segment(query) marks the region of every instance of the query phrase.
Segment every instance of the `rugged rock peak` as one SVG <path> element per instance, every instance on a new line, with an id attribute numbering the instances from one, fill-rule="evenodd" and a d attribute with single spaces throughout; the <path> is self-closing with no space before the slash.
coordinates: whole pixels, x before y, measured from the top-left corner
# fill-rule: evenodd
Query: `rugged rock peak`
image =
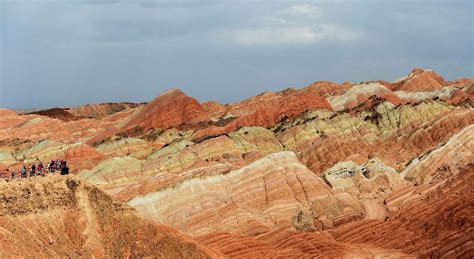
<path id="1" fill-rule="evenodd" d="M 419 75 L 426 72 L 427 71 L 432 71 L 429 69 L 425 70 L 425 69 L 418 67 L 415 68 L 411 71 L 410 72 L 408 75 L 409 78 L 413 77 L 417 75 Z"/>
<path id="2" fill-rule="evenodd" d="M 179 89 L 171 89 L 164 92 L 142 108 L 136 111 L 132 116 L 131 120 L 124 127 L 125 130 L 139 127 L 147 129 L 152 128 L 164 129 L 185 124 L 190 125 L 199 123 L 209 121 L 209 117 L 204 108 L 196 99 L 188 96 Z"/>
<path id="3" fill-rule="evenodd" d="M 158 96 L 153 100 L 159 99 L 159 98 L 163 100 L 166 98 L 176 98 L 183 97 L 187 96 L 183 91 L 178 88 L 170 88 L 158 94 Z"/>
<path id="4" fill-rule="evenodd" d="M 409 75 L 393 82 L 394 90 L 405 91 L 409 92 L 422 91 L 431 91 L 436 90 L 442 88 L 445 82 L 444 78 L 432 70 L 425 70 L 420 68 L 416 68 L 410 72 Z"/>
<path id="5" fill-rule="evenodd" d="M 309 85 L 301 90 L 301 91 L 305 92 L 309 92 L 317 95 L 326 96 L 338 95 L 342 94 L 351 87 L 351 83 L 347 81 L 341 84 L 339 84 L 327 81 L 318 81 Z"/>

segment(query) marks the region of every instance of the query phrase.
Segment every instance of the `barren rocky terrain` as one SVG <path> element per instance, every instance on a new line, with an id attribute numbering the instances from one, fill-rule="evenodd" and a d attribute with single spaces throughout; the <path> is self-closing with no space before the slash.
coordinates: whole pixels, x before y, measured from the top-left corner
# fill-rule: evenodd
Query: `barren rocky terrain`
<path id="1" fill-rule="evenodd" d="M 423 257 L 471 258 L 474 254 L 474 80 L 467 78 L 448 81 L 434 71 L 417 68 L 404 77 L 393 82 L 378 80 L 356 83 L 336 83 L 319 81 L 300 89 L 291 88 L 280 92 L 266 92 L 237 103 L 223 104 L 211 101 L 202 103 L 177 89 L 168 90 L 147 103 L 106 103 L 22 113 L 0 108 L 0 169 L 19 170 L 22 164 L 28 165 L 38 160 L 67 159 L 73 175 L 63 177 L 56 175 L 0 182 L 0 256 L 30 256 L 165 257 L 169 258 L 216 257 L 256 258 L 273 257 Z"/>

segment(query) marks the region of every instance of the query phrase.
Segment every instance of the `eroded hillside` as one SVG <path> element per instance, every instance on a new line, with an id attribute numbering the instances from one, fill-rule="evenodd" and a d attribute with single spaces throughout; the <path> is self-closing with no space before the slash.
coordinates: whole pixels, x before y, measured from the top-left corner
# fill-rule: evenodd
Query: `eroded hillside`
<path id="1" fill-rule="evenodd" d="M 5 257 L 12 256 L 59 257 L 142 257 L 146 256 L 167 258 L 172 257 L 193 258 L 207 258 L 219 256 L 215 252 L 199 245 L 190 238 L 168 227 L 156 224 L 142 219 L 135 215 L 134 209 L 124 203 L 115 201 L 108 195 L 96 187 L 85 184 L 75 177 L 57 176 L 49 176 L 44 178 L 30 179 L 0 184 L 0 220 L 1 224 L 0 241 L 0 256 Z"/>

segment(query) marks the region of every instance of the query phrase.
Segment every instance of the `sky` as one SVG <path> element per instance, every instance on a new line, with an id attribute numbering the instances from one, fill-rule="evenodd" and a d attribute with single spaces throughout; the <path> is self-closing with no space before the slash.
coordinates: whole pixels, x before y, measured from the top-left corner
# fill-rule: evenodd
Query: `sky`
<path id="1" fill-rule="evenodd" d="M 277 91 L 292 87 L 300 88 L 319 80 L 356 82 L 378 79 L 391 81 L 406 75 L 415 67 L 432 68 L 450 81 L 460 77 L 474 77 L 473 51 L 474 1 L 344 0 L 292 1 L 264 0 L 96 0 L 0 0 L 0 107 L 14 109 L 67 107 L 90 103 L 125 101 L 139 102 L 148 101 L 169 88 L 178 88 L 201 101 L 215 100 L 222 103 L 236 102 L 266 91 Z"/>

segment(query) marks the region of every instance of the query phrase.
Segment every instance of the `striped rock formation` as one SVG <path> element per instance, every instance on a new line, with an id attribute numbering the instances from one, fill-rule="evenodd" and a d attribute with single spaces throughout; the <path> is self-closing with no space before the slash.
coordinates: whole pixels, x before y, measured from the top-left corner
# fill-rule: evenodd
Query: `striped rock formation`
<path id="1" fill-rule="evenodd" d="M 464 78 L 448 81 L 432 70 L 414 69 L 407 76 L 392 82 L 376 80 L 353 84 L 319 81 L 300 89 L 291 88 L 278 92 L 267 92 L 237 103 L 223 104 L 211 101 L 202 103 L 176 89 L 166 91 L 148 103 L 137 104 L 127 103 L 89 105 L 24 114 L 0 108 L 0 170 L 8 168 L 17 172 L 22 164 L 29 165 L 39 160 L 67 159 L 76 178 L 135 208 L 133 220 L 154 222 L 185 233 L 204 254 L 237 257 L 424 257 L 468 257 L 473 255 L 471 197 L 474 151 L 474 79 Z M 65 251 L 83 251 L 85 256 L 93 254 L 77 239 L 56 245 L 52 252 L 41 252 L 46 256 L 76 256 Z M 50 231 L 82 233 L 84 226 L 77 223 L 70 229 L 54 229 Z M 8 255 L 21 255 L 21 251 L 4 245 Z M 144 244 L 144 254 L 155 256 Z M 25 183 L 18 179 L 5 185 Z M 136 234 L 132 239 L 139 240 L 143 236 Z M 110 255 L 104 244 L 103 254 Z M 26 239 L 26 232 L 17 233 Z M 41 193 L 45 198 L 52 193 Z M 0 228 L 0 233 L 11 231 Z M 14 244 L 19 240 L 7 239 Z M 2 204 L 11 204 L 4 199 Z"/>
<path id="2" fill-rule="evenodd" d="M 90 104 L 72 108 L 67 110 L 70 113 L 76 116 L 79 116 L 91 118 L 103 118 L 124 110 L 134 108 L 140 106 L 140 104 L 122 102 L 124 103 L 112 103 Z"/>
<path id="3" fill-rule="evenodd" d="M 168 227 L 152 223 L 136 216 L 133 209 L 125 204 L 117 202 L 97 188 L 87 185 L 72 177 L 49 176 L 44 178 L 20 182 L 0 183 L 0 257 L 29 257 L 33 255 L 37 257 L 155 257 L 168 258 L 172 257 L 191 258 L 219 258 L 219 253 L 198 244 L 191 238 Z"/>

